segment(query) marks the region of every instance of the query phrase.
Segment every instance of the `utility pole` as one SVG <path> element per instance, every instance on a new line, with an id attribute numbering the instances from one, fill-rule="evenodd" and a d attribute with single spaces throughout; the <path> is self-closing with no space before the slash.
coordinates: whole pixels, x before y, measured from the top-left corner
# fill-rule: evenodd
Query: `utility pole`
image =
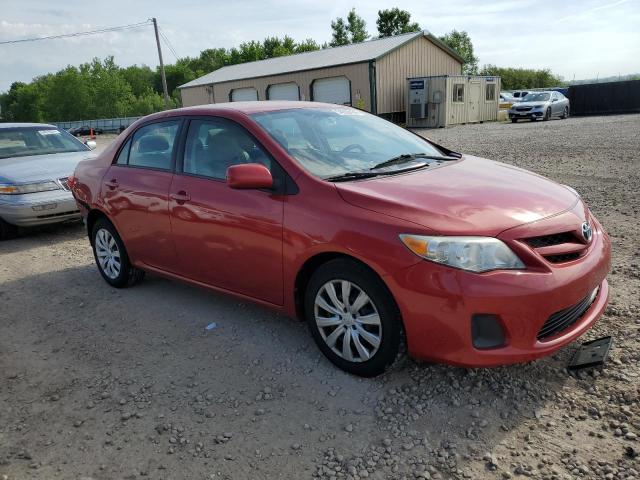
<path id="1" fill-rule="evenodd" d="M 160 42 L 157 23 L 155 16 L 152 20 L 154 28 L 158 52 L 162 83 L 165 103 L 165 106 L 168 110 L 170 107 L 170 103 L 165 72 Z"/>

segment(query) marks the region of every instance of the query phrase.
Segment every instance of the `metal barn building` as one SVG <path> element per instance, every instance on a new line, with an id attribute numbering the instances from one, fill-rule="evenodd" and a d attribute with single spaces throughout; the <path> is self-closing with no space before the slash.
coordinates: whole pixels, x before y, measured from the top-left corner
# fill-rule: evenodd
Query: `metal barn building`
<path id="1" fill-rule="evenodd" d="M 488 121 L 496 121 L 498 117 L 501 82 L 501 77 L 456 75 L 443 75 L 439 76 L 407 78 L 407 127 L 445 127 L 449 125 L 481 122 Z"/>
<path id="2" fill-rule="evenodd" d="M 241 64 L 227 66 L 180 86 L 183 106 L 249 100 L 307 100 L 349 105 L 395 120 L 404 120 L 405 116 L 407 92 L 407 78 L 415 76 L 456 75 L 461 73 L 463 59 L 428 31 L 421 31 L 354 44 Z"/>

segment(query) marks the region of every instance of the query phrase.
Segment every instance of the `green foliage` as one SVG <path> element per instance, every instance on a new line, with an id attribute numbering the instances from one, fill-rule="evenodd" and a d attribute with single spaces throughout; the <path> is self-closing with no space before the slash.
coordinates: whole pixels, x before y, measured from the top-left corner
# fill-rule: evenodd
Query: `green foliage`
<path id="1" fill-rule="evenodd" d="M 332 39 L 330 42 L 331 47 L 346 45 L 350 43 L 346 22 L 340 17 L 331 22 L 332 35 Z"/>
<path id="2" fill-rule="evenodd" d="M 420 26 L 415 22 L 411 23 L 411 14 L 407 11 L 395 7 L 395 8 L 378 11 L 378 18 L 376 22 L 379 35 L 380 38 L 392 36 L 421 30 Z"/>
<path id="3" fill-rule="evenodd" d="M 163 97 L 160 69 L 153 70 L 147 66 L 131 66 L 123 68 L 116 65 L 113 57 L 108 57 L 101 62 L 98 58 L 77 67 L 71 65 L 55 73 L 35 78 L 29 83 L 15 82 L 7 92 L 0 94 L 1 119 L 7 121 L 68 121 L 88 119 L 147 115 L 165 108 Z M 220 48 L 203 50 L 197 57 L 185 57 L 165 66 L 167 85 L 173 107 L 180 106 L 180 95 L 177 87 L 194 79 L 228 65 L 316 50 L 322 48 L 311 38 L 297 44 L 289 35 L 282 38 L 270 37 L 261 42 L 255 41 L 244 42 L 236 48 L 228 49 Z"/>
<path id="4" fill-rule="evenodd" d="M 453 31 L 439 38 L 443 41 L 443 42 L 464 59 L 462 70 L 462 74 L 473 75 L 478 75 L 478 59 L 474 54 L 473 46 L 470 38 L 466 31 L 461 31 L 453 30 Z"/>
<path id="5" fill-rule="evenodd" d="M 536 69 L 512 68 L 498 67 L 494 65 L 485 65 L 480 72 L 480 75 L 497 76 L 501 76 L 502 90 L 514 90 L 532 88 L 545 88 L 558 86 L 563 84 L 563 79 L 559 76 L 555 75 L 548 69 L 534 70 Z"/>
<path id="6" fill-rule="evenodd" d="M 364 19 L 357 14 L 353 7 L 348 13 L 346 21 L 340 17 L 331 22 L 332 35 L 332 39 L 329 45 L 333 47 L 362 42 L 369 38 L 369 35 L 366 30 L 366 23 Z"/>
<path id="7" fill-rule="evenodd" d="M 356 9 L 352 8 L 349 13 L 347 17 L 347 21 L 348 29 L 350 35 L 350 39 L 351 43 L 357 43 L 365 41 L 369 36 L 366 30 L 366 23 L 363 18 L 356 14 L 355 10 Z"/>

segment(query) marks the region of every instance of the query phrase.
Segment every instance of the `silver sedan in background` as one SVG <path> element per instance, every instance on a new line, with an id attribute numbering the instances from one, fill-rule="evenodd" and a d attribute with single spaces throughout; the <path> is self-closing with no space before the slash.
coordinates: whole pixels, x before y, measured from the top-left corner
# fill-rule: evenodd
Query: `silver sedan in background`
<path id="1" fill-rule="evenodd" d="M 93 155 L 90 149 L 95 148 L 95 142 L 83 143 L 65 131 L 52 125 L 32 123 L 0 123 L 0 240 L 14 236 L 19 228 L 61 222 L 80 217 L 75 201 L 67 185 L 67 179 L 73 172 L 78 162 Z"/>
<path id="2" fill-rule="evenodd" d="M 555 91 L 542 91 L 540 92 L 531 92 L 524 96 L 520 102 L 514 103 L 508 112 L 509 117 L 514 124 L 520 119 L 527 119 L 534 121 L 539 119 L 548 120 L 555 115 L 563 119 L 569 117 L 570 109 L 569 99 L 565 97 L 562 93 Z"/>

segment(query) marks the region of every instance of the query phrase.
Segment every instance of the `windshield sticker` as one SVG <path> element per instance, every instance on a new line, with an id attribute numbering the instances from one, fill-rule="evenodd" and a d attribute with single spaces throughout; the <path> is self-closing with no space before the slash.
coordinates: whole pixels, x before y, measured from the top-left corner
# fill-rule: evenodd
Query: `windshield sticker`
<path id="1" fill-rule="evenodd" d="M 60 131 L 59 131 L 55 129 L 49 129 L 45 130 L 38 130 L 38 133 L 41 135 L 60 135 Z"/>

